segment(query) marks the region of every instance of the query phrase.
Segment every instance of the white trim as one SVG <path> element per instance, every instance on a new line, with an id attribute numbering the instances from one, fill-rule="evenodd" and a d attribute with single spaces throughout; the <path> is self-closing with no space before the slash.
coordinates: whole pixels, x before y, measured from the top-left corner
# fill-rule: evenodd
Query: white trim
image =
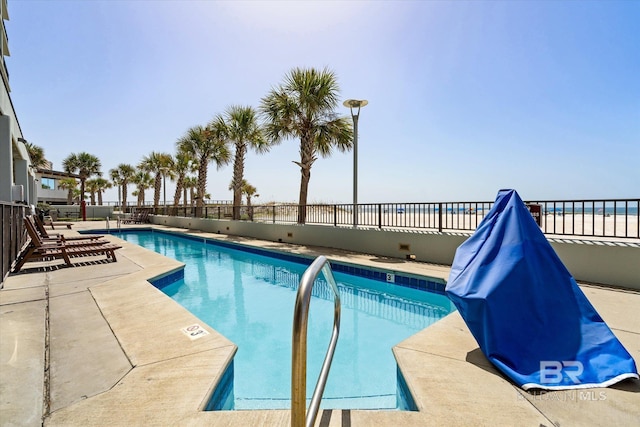
<path id="1" fill-rule="evenodd" d="M 598 388 L 607 387 L 626 379 L 631 378 L 640 379 L 639 375 L 635 373 L 626 373 L 617 376 L 609 380 L 605 381 L 601 383 L 592 383 L 568 385 L 545 386 L 535 383 L 527 383 L 520 386 L 526 391 L 530 389 L 540 389 L 553 391 L 558 390 L 580 389 L 591 388 Z"/>

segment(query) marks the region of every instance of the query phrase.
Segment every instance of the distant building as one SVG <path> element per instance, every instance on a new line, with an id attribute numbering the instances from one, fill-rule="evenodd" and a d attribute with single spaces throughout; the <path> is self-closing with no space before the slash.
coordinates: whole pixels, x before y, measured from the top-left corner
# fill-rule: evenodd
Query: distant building
<path id="1" fill-rule="evenodd" d="M 68 190 L 59 188 L 59 184 L 60 180 L 68 177 L 79 179 L 80 175 L 46 169 L 38 168 L 36 173 L 37 187 L 37 203 L 45 203 L 54 205 L 67 204 L 68 200 Z"/>
<path id="2" fill-rule="evenodd" d="M 0 0 L 0 49 L 1 53 L 0 70 L 2 81 L 0 92 L 0 202 L 22 202 L 35 205 L 37 201 L 36 174 L 32 167 L 23 136 L 10 96 L 9 76 L 4 58 L 10 55 L 5 25 L 5 21 L 9 19 L 7 7 L 7 0 Z"/>

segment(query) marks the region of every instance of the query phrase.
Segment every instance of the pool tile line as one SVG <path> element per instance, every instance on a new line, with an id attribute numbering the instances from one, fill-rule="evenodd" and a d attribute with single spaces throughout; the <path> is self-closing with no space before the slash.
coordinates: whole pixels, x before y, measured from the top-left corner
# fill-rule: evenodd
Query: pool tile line
<path id="1" fill-rule="evenodd" d="M 433 280 L 427 280 L 417 276 L 412 276 L 406 273 L 400 273 L 393 270 L 384 270 L 368 267 L 358 266 L 330 259 L 330 264 L 333 271 L 343 273 L 409 288 L 436 293 L 444 295 L 446 283 Z M 193 239 L 203 241 L 207 244 L 211 244 L 238 250 L 239 246 L 244 251 L 259 255 L 272 257 L 286 261 L 307 265 L 311 264 L 315 258 L 302 255 L 295 255 L 273 250 L 264 249 L 238 243 L 223 242 L 213 239 L 208 239 L 197 238 Z M 387 273 L 392 273 L 394 277 L 394 281 L 390 283 L 387 279 Z M 156 232 L 165 232 L 160 230 L 153 230 Z M 179 232 L 173 234 L 181 235 Z"/>
<path id="2" fill-rule="evenodd" d="M 218 383 L 215 387 L 211 396 L 204 410 L 209 411 L 229 410 L 233 408 L 234 396 L 233 382 L 234 376 L 234 361 L 232 359 L 222 375 Z"/>
<path id="3" fill-rule="evenodd" d="M 161 289 L 171 284 L 176 282 L 176 281 L 184 279 L 184 265 L 180 268 L 172 272 L 155 277 L 149 281 L 155 288 Z"/>
<path id="4" fill-rule="evenodd" d="M 436 293 L 444 295 L 446 283 L 433 280 L 428 280 L 417 276 L 413 276 L 406 273 L 401 273 L 391 270 L 379 270 L 367 267 L 358 267 L 331 260 L 330 263 L 334 272 L 340 272 L 352 275 L 387 283 L 408 288 Z M 388 273 L 393 274 L 393 281 L 388 281 Z"/>

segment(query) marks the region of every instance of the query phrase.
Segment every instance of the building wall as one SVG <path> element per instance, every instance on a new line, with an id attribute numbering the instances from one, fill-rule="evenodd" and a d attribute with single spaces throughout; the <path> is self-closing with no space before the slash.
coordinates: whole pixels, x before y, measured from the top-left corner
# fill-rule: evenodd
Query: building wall
<path id="1" fill-rule="evenodd" d="M 60 180 L 71 177 L 76 179 L 80 177 L 76 174 L 72 174 L 64 172 L 41 169 L 38 169 L 36 173 L 37 185 L 37 198 L 38 202 L 43 202 L 51 204 L 67 204 L 68 198 L 68 190 L 59 188 Z M 43 188 L 44 184 L 48 184 L 48 188 Z"/>
<path id="2" fill-rule="evenodd" d="M 67 204 L 67 196 L 68 192 L 67 190 L 51 189 L 45 189 L 38 185 L 37 190 L 38 197 L 38 202 L 57 203 Z"/>
<path id="3" fill-rule="evenodd" d="M 9 19 L 6 0 L 0 0 L 0 38 L 2 57 L 0 63 L 0 73 L 2 80 L 0 87 L 0 201 L 13 202 L 12 189 L 13 185 L 23 185 L 23 200 L 28 204 L 36 204 L 37 200 L 35 174 L 31 168 L 31 164 L 20 127 L 10 96 L 9 76 L 3 56 L 9 56 L 5 24 L 5 20 Z"/>
<path id="4" fill-rule="evenodd" d="M 94 205 L 86 204 L 86 215 L 88 219 L 106 219 L 108 218 L 115 219 L 113 212 L 115 211 L 113 206 Z M 62 219 L 69 218 L 76 219 L 80 218 L 80 205 L 52 205 L 50 209 L 56 210 L 58 219 Z"/>
<path id="5" fill-rule="evenodd" d="M 452 264 L 457 247 L 469 237 L 469 233 L 445 233 L 431 232 L 370 230 L 314 225 L 290 225 L 257 223 L 238 221 L 201 219 L 177 217 L 156 216 L 151 218 L 153 223 L 190 229 L 195 229 L 216 233 L 249 237 L 270 241 L 278 241 L 295 244 L 333 248 L 362 253 L 404 259 L 409 255 L 415 255 L 417 261 L 447 265 Z M 640 290 L 640 243 L 633 242 L 621 244 L 585 241 L 571 241 L 564 239 L 560 241 L 551 240 L 551 245 L 564 264 L 576 280 L 586 282 Z"/>

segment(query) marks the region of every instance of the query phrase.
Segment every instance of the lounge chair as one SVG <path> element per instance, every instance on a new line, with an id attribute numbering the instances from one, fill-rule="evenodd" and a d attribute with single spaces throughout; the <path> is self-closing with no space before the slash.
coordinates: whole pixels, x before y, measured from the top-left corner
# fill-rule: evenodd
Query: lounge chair
<path id="1" fill-rule="evenodd" d="M 43 241 L 55 239 L 62 241 L 87 240 L 95 240 L 100 239 L 104 237 L 104 235 L 92 234 L 88 234 L 80 236 L 66 236 L 62 234 L 58 233 L 48 233 L 44 224 L 41 220 L 37 215 L 34 215 L 26 217 L 33 226 Z"/>
<path id="2" fill-rule="evenodd" d="M 149 218 L 150 210 L 148 209 L 142 208 L 144 209 L 139 209 L 132 213 L 131 216 L 122 220 L 123 223 L 134 223 L 136 224 L 147 223 L 149 222 Z"/>
<path id="3" fill-rule="evenodd" d="M 136 223 L 148 223 L 149 221 L 149 216 L 150 212 L 148 209 L 144 209 L 140 214 L 139 218 L 138 216 L 138 222 Z"/>
<path id="4" fill-rule="evenodd" d="M 66 240 L 55 237 L 44 238 L 38 233 L 37 229 L 31 221 L 29 217 L 25 217 L 24 222 L 25 228 L 30 239 L 35 242 L 36 245 L 49 245 L 61 243 L 67 246 L 88 246 L 101 245 L 109 243 L 107 240 L 97 238 Z"/>
<path id="5" fill-rule="evenodd" d="M 55 222 L 51 219 L 49 218 L 44 221 L 43 224 L 50 225 L 52 229 L 55 229 L 55 226 L 65 226 L 68 228 L 66 229 L 71 229 L 73 223 L 69 222 Z"/>
<path id="6" fill-rule="evenodd" d="M 121 222 L 126 224 L 129 223 L 135 223 L 136 219 L 137 221 L 138 214 L 134 212 L 135 213 L 125 215 L 125 217 L 121 219 Z"/>
<path id="7" fill-rule="evenodd" d="M 72 242 L 61 241 L 43 242 L 40 237 L 25 217 L 25 223 L 29 239 L 22 248 L 13 267 L 13 272 L 18 273 L 24 264 L 29 261 L 58 259 L 62 258 L 68 266 L 72 266 L 70 258 L 73 257 L 104 254 L 114 262 L 116 262 L 115 250 L 121 248 L 121 246 L 104 241 L 96 240 L 76 241 Z"/>

